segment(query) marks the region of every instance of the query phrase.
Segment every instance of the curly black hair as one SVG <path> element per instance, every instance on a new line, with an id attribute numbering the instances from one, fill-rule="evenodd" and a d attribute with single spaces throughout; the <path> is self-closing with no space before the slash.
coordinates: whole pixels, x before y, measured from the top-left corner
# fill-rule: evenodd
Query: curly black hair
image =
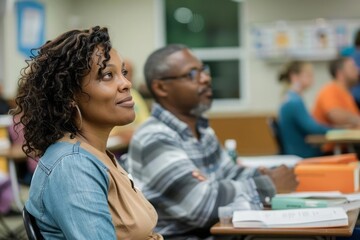
<path id="1" fill-rule="evenodd" d="M 99 58 L 96 63 L 100 66 L 98 74 L 105 68 L 110 56 L 111 44 L 107 28 L 103 28 L 96 26 L 86 30 L 74 30 L 64 33 L 53 40 L 49 41 L 39 48 L 34 50 L 35 53 L 26 61 L 27 65 L 21 72 L 21 76 L 18 83 L 19 87 L 16 100 L 17 107 L 10 112 L 14 116 L 15 126 L 21 124 L 25 127 L 23 128 L 25 141 L 22 147 L 26 155 L 30 157 L 38 157 L 42 156 L 47 148 L 52 144 L 61 138 L 67 133 L 76 134 L 78 131 L 76 124 L 75 117 L 76 111 L 72 104 L 75 100 L 75 93 L 82 93 L 81 84 L 83 79 L 91 70 L 93 52 L 101 48 L 102 56 L 96 54 Z M 15 118 L 18 114 L 20 118 Z"/>

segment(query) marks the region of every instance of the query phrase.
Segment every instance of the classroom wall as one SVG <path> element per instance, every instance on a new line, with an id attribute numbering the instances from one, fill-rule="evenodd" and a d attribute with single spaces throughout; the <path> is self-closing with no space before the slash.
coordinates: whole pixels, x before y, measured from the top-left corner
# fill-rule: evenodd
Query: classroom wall
<path id="1" fill-rule="evenodd" d="M 153 0 L 104 0 L 100 1 L 96 0 L 78 0 L 73 3 L 73 9 L 80 28 L 87 28 L 96 25 L 105 26 L 109 28 L 109 30 L 113 47 L 117 49 L 121 56 L 131 59 L 134 65 L 134 77 L 136 86 L 143 78 L 142 73 L 142 67 L 147 57 L 155 47 L 156 30 L 155 1 Z"/>
<path id="2" fill-rule="evenodd" d="M 1 56 L 4 56 L 4 36 L 3 34 L 0 34 L 0 80 L 0 84 L 2 84 L 4 77 L 4 58 L 2 57 Z M 6 5 L 6 0 L 0 0 L 0 33 L 1 33 L 3 32 L 4 28 L 4 17 Z"/>
<path id="3" fill-rule="evenodd" d="M 273 136 L 268 124 L 268 119 L 274 115 L 270 113 L 262 113 L 250 114 L 238 114 L 231 116 L 210 116 L 210 124 L 216 133 L 218 139 L 221 144 L 224 144 L 226 139 L 235 139 L 237 143 L 237 151 L 240 156 L 261 155 L 271 155 L 278 154 L 279 151 L 278 146 Z"/>
<path id="4" fill-rule="evenodd" d="M 4 76 L 4 58 L 2 57 L 1 56 L 4 56 L 4 36 L 3 34 L 0 34 L 0 80 L 0 84 L 2 84 Z M 0 33 L 1 33 L 4 31 L 4 23 L 3 25 L 4 20 L 3 13 L 0 12 Z"/>
<path id="5" fill-rule="evenodd" d="M 269 22 L 280 20 L 296 21 L 297 20 L 309 20 L 319 18 L 333 19 L 352 18 L 360 19 L 360 1 L 356 0 L 262 0 L 248 0 L 245 5 L 245 27 L 250 28 L 251 24 Z M 259 111 L 263 110 L 270 111 L 276 111 L 281 100 L 280 96 L 283 89 L 276 81 L 277 73 L 281 65 L 278 63 L 271 63 L 257 59 L 247 50 L 247 67 L 247 83 L 249 91 L 249 99 L 247 108 L 253 111 Z M 315 72 L 315 83 L 312 89 L 307 92 L 305 96 L 306 103 L 310 107 L 312 106 L 316 95 L 321 86 L 329 81 L 330 77 L 328 73 L 326 62 L 314 62 Z M 250 34 L 247 31 L 246 43 L 249 50 L 250 43 Z"/>
<path id="6" fill-rule="evenodd" d="M 155 31 L 155 4 L 154 0 L 105 0 L 101 1 L 93 0 L 38 0 L 45 4 L 46 18 L 45 30 L 46 34 L 46 39 L 51 39 L 63 32 L 75 28 L 87 28 L 96 25 L 106 26 L 109 28 L 113 45 L 123 56 L 131 58 L 135 66 L 134 79 L 142 79 L 142 67 L 146 58 L 154 48 L 156 36 Z M 4 29 L 0 29 L 0 36 L 4 35 L 3 43 L 0 37 L 0 72 L 4 73 L 5 96 L 9 98 L 13 97 L 16 93 L 17 87 L 17 81 L 20 75 L 21 68 L 25 66 L 24 58 L 21 54 L 17 52 L 16 29 L 16 13 L 13 5 L 16 0 L 0 0 L 1 1 L 7 1 L 8 8 L 6 12 L 3 16 Z M 1 63 L 3 63 L 4 71 L 1 71 Z M 4 53 L 1 52 L 1 46 L 4 46 Z M 0 26 L 2 22 L 0 17 Z"/>
<path id="7" fill-rule="evenodd" d="M 41 0 L 46 6 L 46 35 L 48 39 L 56 36 L 60 33 L 74 27 L 87 27 L 98 24 L 109 27 L 113 45 L 123 56 L 132 58 L 135 65 L 135 78 L 138 84 L 142 79 L 142 67 L 147 56 L 160 42 L 156 39 L 160 36 L 159 17 L 159 0 L 105 0 L 101 1 L 93 0 Z M 301 20 L 314 19 L 319 17 L 330 18 L 360 18 L 360 1 L 355 0 L 246 0 L 244 6 L 244 13 L 245 29 L 247 30 L 252 23 L 257 23 L 281 20 Z M 247 51 L 246 78 L 247 99 L 239 111 L 251 112 L 276 111 L 280 102 L 282 87 L 276 82 L 276 77 L 280 63 L 269 63 L 265 61 L 256 59 L 249 50 L 249 32 L 246 31 L 245 43 Z M 16 94 L 17 82 L 20 70 L 24 65 L 24 58 L 16 51 L 16 22 L 14 9 L 10 9 L 4 16 L 4 30 L 0 32 L 4 39 L 2 45 L 0 37 L 0 71 L 2 61 L 4 66 L 5 96 L 12 97 Z M 308 106 L 312 105 L 316 93 L 321 86 L 329 80 L 325 62 L 315 62 L 315 85 L 305 96 Z M 16 0 L 0 0 L 12 3 Z M 5 52 L 1 55 L 1 44 Z"/>
<path id="8" fill-rule="evenodd" d="M 26 66 L 25 61 L 25 56 L 21 55 L 17 50 L 17 43 L 16 34 L 17 28 L 16 13 L 14 4 L 16 0 L 6 0 L 6 10 L 3 16 L 3 29 L 0 28 L 0 33 L 3 37 L 3 44 L 0 43 L 3 47 L 4 52 L 0 56 L 0 64 L 3 60 L 4 74 L 4 95 L 8 98 L 12 98 L 15 96 L 17 89 L 17 84 L 20 74 L 21 69 Z M 41 0 L 41 2 L 45 4 L 45 27 L 46 39 L 52 38 L 64 31 L 69 29 L 69 25 L 68 21 L 71 11 L 71 0 Z"/>

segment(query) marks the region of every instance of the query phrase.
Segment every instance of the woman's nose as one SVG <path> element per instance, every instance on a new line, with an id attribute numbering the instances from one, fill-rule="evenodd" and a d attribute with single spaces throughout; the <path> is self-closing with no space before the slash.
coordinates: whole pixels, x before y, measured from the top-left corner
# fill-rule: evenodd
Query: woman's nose
<path id="1" fill-rule="evenodd" d="M 132 85 L 131 81 L 129 81 L 126 77 L 122 75 L 119 79 L 118 84 L 118 89 L 121 91 L 126 91 L 130 89 L 131 89 Z"/>

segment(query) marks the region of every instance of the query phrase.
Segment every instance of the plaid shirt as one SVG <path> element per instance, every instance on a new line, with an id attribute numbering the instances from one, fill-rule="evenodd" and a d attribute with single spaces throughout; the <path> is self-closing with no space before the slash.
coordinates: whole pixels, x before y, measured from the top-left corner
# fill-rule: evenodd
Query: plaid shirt
<path id="1" fill-rule="evenodd" d="M 198 119 L 197 128 L 200 135 L 199 139 L 195 138 L 188 126 L 158 104 L 154 104 L 152 115 L 135 133 L 129 146 L 129 156 L 130 172 L 138 183 L 142 184 L 142 190 L 147 199 L 153 204 L 158 213 L 159 219 L 156 231 L 164 235 L 166 240 L 172 236 L 181 235 L 199 229 L 209 229 L 218 219 L 218 207 L 229 205 L 239 209 L 258 209 L 262 206 L 259 197 L 262 201 L 266 197 L 272 197 L 275 192 L 274 186 L 269 177 L 261 175 L 255 169 L 242 167 L 235 165 L 228 155 L 222 148 L 218 141 L 212 128 L 208 127 L 208 121 L 203 118 Z M 200 181 L 192 176 L 193 170 L 198 170 L 208 179 Z"/>

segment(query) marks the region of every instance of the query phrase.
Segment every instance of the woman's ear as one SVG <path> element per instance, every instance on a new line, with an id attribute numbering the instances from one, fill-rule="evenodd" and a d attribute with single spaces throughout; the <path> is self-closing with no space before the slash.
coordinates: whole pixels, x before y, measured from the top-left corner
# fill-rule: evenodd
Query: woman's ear
<path id="1" fill-rule="evenodd" d="M 151 85 L 151 86 L 154 93 L 156 97 L 160 98 L 164 98 L 168 96 L 168 85 L 165 81 L 154 79 Z"/>

